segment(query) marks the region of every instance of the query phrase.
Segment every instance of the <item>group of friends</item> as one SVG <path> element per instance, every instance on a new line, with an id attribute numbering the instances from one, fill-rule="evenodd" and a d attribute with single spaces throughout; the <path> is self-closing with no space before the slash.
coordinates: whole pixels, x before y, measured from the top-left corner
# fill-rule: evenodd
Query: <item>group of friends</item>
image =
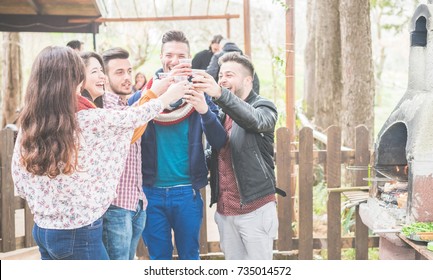
<path id="1" fill-rule="evenodd" d="M 172 30 L 163 34 L 160 58 L 162 66 L 144 86 L 132 95 L 132 68 L 127 51 L 121 48 L 112 48 L 101 53 L 76 51 L 69 47 L 53 46 L 43 49 L 34 61 L 18 123 L 19 129 L 12 161 L 12 175 L 17 193 L 26 200 L 34 216 L 33 235 L 43 259 L 133 259 L 141 236 L 148 249 L 150 259 L 168 260 L 173 258 L 173 236 L 179 259 L 186 260 L 199 260 L 199 234 L 203 216 L 203 201 L 200 190 L 210 184 L 211 190 L 210 206 L 216 204 L 215 220 L 220 234 L 220 247 L 226 259 L 273 259 L 273 245 L 278 229 L 278 222 L 275 195 L 277 191 L 274 168 L 274 132 L 278 114 L 276 106 L 269 100 L 259 95 L 254 67 L 249 58 L 236 51 L 229 51 L 217 50 L 211 59 L 217 62 L 217 77 L 204 71 L 196 71 L 191 61 L 189 41 L 182 31 Z"/>

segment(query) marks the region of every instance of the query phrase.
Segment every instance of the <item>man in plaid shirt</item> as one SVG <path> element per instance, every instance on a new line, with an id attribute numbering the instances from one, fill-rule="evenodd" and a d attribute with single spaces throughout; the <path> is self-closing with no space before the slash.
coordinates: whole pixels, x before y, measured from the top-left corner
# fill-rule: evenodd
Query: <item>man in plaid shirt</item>
<path id="1" fill-rule="evenodd" d="M 121 260 L 134 259 L 136 250 L 140 236 L 145 226 L 147 201 L 142 189 L 141 154 L 141 137 L 137 141 L 132 144 L 127 158 L 125 168 L 121 176 L 119 184 L 117 188 L 117 196 L 105 214 L 103 221 L 103 240 L 110 259 Z M 103 97 L 104 108 L 111 109 L 118 109 L 127 106 L 127 97 L 131 94 L 132 88 L 132 69 L 130 61 L 128 60 L 129 54 L 126 50 L 119 48 L 113 48 L 106 51 L 102 54 L 104 62 L 105 72 L 108 80 L 106 84 L 106 92 Z"/>

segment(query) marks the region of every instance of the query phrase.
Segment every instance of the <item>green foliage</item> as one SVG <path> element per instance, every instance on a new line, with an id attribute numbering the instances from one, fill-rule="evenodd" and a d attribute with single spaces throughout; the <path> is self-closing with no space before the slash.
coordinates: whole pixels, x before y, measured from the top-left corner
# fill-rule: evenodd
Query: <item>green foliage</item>
<path id="1" fill-rule="evenodd" d="M 341 256 L 341 260 L 355 260 L 356 258 L 356 250 L 353 248 L 350 248 L 346 249 L 342 249 Z M 369 248 L 368 251 L 368 259 L 371 260 L 378 260 L 379 258 L 379 249 L 377 248 Z M 327 260 L 327 250 L 325 249 L 323 250 L 319 250 L 321 251 L 317 253 L 319 254 L 313 256 L 313 259 L 318 260 Z"/>
<path id="2" fill-rule="evenodd" d="M 272 0 L 272 3 L 276 4 L 275 3 L 279 4 L 286 10 L 290 9 L 289 8 L 289 7 L 284 0 Z"/>
<path id="3" fill-rule="evenodd" d="M 279 56 L 278 55 L 274 55 L 276 56 L 273 56 L 273 60 L 272 61 L 273 63 L 279 71 L 280 73 L 284 73 L 285 71 L 285 60 Z M 279 52 L 281 52 L 280 49 Z"/>
<path id="4" fill-rule="evenodd" d="M 326 214 L 327 210 L 327 200 L 328 198 L 327 187 L 324 180 L 324 170 L 322 165 L 314 165 L 314 176 L 313 199 L 313 210 L 314 214 L 318 215 L 322 215 Z"/>
<path id="5" fill-rule="evenodd" d="M 412 15 L 412 10 L 407 7 L 409 1 L 403 0 L 370 0 L 371 10 L 379 14 L 384 18 L 380 25 L 381 29 L 384 30 L 391 31 L 395 34 L 402 32 L 407 25 Z M 418 5 L 422 1 L 416 0 L 412 2 L 414 6 Z"/>
<path id="6" fill-rule="evenodd" d="M 279 112 L 277 122 L 275 128 L 275 132 L 278 128 L 282 127 L 286 127 L 286 116 L 285 112 Z"/>
<path id="7" fill-rule="evenodd" d="M 416 222 L 409 225 L 404 226 L 401 230 L 404 235 L 409 236 L 416 233 L 421 232 L 433 232 L 433 222 Z"/>
<path id="8" fill-rule="evenodd" d="M 347 249 L 343 249 L 342 252 L 341 259 L 344 260 L 355 260 L 356 258 L 356 250 L 353 248 L 349 248 Z M 369 248 L 368 251 L 368 259 L 371 260 L 378 260 L 379 258 L 379 249 L 377 248 Z"/>
<path id="9" fill-rule="evenodd" d="M 328 197 L 326 185 L 322 182 L 313 187 L 313 210 L 314 214 L 319 215 L 324 215 L 327 211 L 327 197 Z"/>
<path id="10" fill-rule="evenodd" d="M 352 233 L 352 229 L 355 223 L 354 216 L 355 211 L 355 207 L 349 207 L 351 208 L 346 208 L 342 209 L 341 217 L 342 233 L 343 237 L 345 235 L 349 235 Z"/>

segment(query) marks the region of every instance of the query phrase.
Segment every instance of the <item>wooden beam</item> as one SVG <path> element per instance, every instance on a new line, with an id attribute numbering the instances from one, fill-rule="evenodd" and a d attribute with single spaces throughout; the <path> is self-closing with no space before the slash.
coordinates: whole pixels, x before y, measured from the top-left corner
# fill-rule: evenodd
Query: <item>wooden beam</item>
<path id="1" fill-rule="evenodd" d="M 228 9 L 230 1 L 231 0 L 227 0 L 225 8 L 225 14 L 227 14 Z"/>
<path id="2" fill-rule="evenodd" d="M 326 150 L 315 150 L 313 151 L 313 155 L 314 163 L 317 164 L 325 164 L 327 161 L 327 154 Z M 355 157 L 355 152 L 354 150 L 350 151 L 343 151 L 342 149 L 341 160 L 341 164 L 353 164 Z M 299 151 L 297 150 L 293 150 L 291 154 L 291 159 L 293 160 L 293 164 L 299 164 Z"/>
<path id="3" fill-rule="evenodd" d="M 328 249 L 328 243 L 326 237 L 317 237 L 312 239 L 312 245 L 313 249 L 317 250 L 324 249 Z M 344 249 L 355 248 L 355 237 L 341 237 L 341 248 Z M 221 252 L 220 247 L 218 241 L 208 241 L 208 253 L 217 253 Z M 368 248 L 379 248 L 379 236 L 369 236 L 368 241 Z M 300 238 L 292 238 L 293 246 L 292 250 L 299 250 Z M 276 251 L 277 248 L 277 242 L 274 242 L 273 246 Z M 285 251 L 279 250 L 277 254 Z"/>
<path id="4" fill-rule="evenodd" d="M 286 67 L 285 71 L 286 77 L 286 127 L 288 127 L 293 138 L 296 134 L 295 127 L 295 66 L 295 53 L 294 49 L 295 43 L 295 36 L 294 32 L 295 30 L 294 23 L 295 25 L 294 14 L 294 0 L 286 0 L 286 26 L 285 30 L 286 34 L 286 57 Z"/>
<path id="5" fill-rule="evenodd" d="M 298 198 L 299 200 L 299 260 L 313 260 L 313 180 L 314 182 L 313 173 L 314 164 L 313 159 L 313 136 L 311 128 L 304 128 L 299 132 L 300 145 L 299 149 L 300 153 L 299 158 L 299 186 L 298 184 L 299 194 Z"/>
<path id="6" fill-rule="evenodd" d="M 210 0 L 208 0 L 206 12 L 206 15 L 209 15 L 210 4 Z"/>
<path id="7" fill-rule="evenodd" d="M 250 0 L 243 0 L 243 9 L 244 29 L 244 40 L 245 50 L 245 54 L 251 58 L 251 37 L 250 18 Z"/>
<path id="8" fill-rule="evenodd" d="M 43 15 L 44 13 L 44 12 L 40 4 L 33 0 L 27 0 L 27 1 L 36 13 L 38 15 Z"/>
<path id="9" fill-rule="evenodd" d="M 83 17 L 83 22 L 77 24 L 69 22 L 70 17 L 63 16 L 33 15 L 2 15 L 0 18 L 0 32 L 51 32 L 74 33 L 98 33 L 98 28 L 101 23 L 94 23 L 95 17 Z M 74 19 L 79 19 L 78 17 L 74 17 Z"/>
<path id="10" fill-rule="evenodd" d="M 137 4 L 136 1 L 136 0 L 133 1 L 134 5 L 134 8 L 136 16 L 139 17 Z"/>
<path id="11" fill-rule="evenodd" d="M 116 8 L 118 12 L 120 18 L 122 18 L 121 10 L 120 9 L 118 5 L 117 1 L 114 1 Z"/>
<path id="12" fill-rule="evenodd" d="M 68 23 L 86 23 L 95 22 L 99 23 L 108 22 L 133 22 L 156 21 L 171 21 L 194 20 L 204 20 L 225 19 L 240 18 L 240 15 L 236 14 L 228 14 L 224 15 L 210 15 L 188 16 L 175 16 L 153 17 L 131 18 L 102 18 L 102 17 L 94 19 L 89 19 L 73 18 L 69 19 Z"/>
<path id="13" fill-rule="evenodd" d="M 14 131 L 10 129 L 4 129 L 0 131 L 0 141 L 2 149 L 0 153 L 0 159 L 2 175 L 0 184 L 1 198 L 0 204 L 1 216 L 1 235 L 2 243 L 1 252 L 7 252 L 16 250 L 15 227 L 15 210 L 14 187 L 12 176 L 11 167 L 12 157 L 15 143 L 14 136 Z"/>
<path id="14" fill-rule="evenodd" d="M 189 12 L 189 16 L 193 15 L 192 14 L 192 2 L 194 1 L 190 0 Z"/>
<path id="15" fill-rule="evenodd" d="M 293 236 L 292 223 L 292 210 L 293 204 L 291 194 L 291 171 L 290 140 L 290 133 L 288 129 L 283 126 L 276 131 L 277 137 L 276 145 L 277 149 L 276 158 L 277 186 L 287 194 L 287 197 L 277 196 L 278 204 L 277 211 L 278 209 L 278 218 L 279 222 L 277 247 L 279 251 L 288 251 L 292 249 L 292 240 Z"/>
<path id="16" fill-rule="evenodd" d="M 226 38 L 230 38 L 231 36 L 231 30 L 230 19 L 228 19 L 230 18 L 226 19 Z"/>
<path id="17" fill-rule="evenodd" d="M 327 132 L 328 137 L 327 146 L 327 156 L 326 171 L 328 196 L 327 207 L 327 227 L 328 251 L 328 260 L 341 260 L 341 197 L 340 193 L 329 193 L 330 190 L 337 189 L 341 187 L 341 128 L 336 126 L 331 126 Z"/>
<path id="18" fill-rule="evenodd" d="M 97 3 L 97 0 L 93 0 L 92 3 L 94 7 L 98 12 L 99 10 L 99 14 L 102 15 L 102 14 Z M 105 6 L 105 1 L 104 4 Z"/>
<path id="19" fill-rule="evenodd" d="M 172 16 L 174 16 L 174 1 L 172 0 L 171 5 L 172 12 Z"/>
<path id="20" fill-rule="evenodd" d="M 158 14 L 156 4 L 156 0 L 154 0 L 153 3 L 155 15 L 155 17 L 158 17 Z"/>
<path id="21" fill-rule="evenodd" d="M 366 126 L 356 126 L 355 149 L 355 166 L 368 166 L 370 162 L 369 137 L 369 132 Z M 366 248 L 368 243 L 368 238 L 369 230 L 367 226 L 363 222 L 359 213 L 359 204 L 355 209 L 355 230 L 356 240 L 355 244 L 356 250 L 356 260 L 368 260 L 368 248 Z M 361 186 L 366 185 L 366 182 L 362 179 L 369 176 L 369 175 L 367 170 L 360 170 L 355 172 L 355 186 Z"/>

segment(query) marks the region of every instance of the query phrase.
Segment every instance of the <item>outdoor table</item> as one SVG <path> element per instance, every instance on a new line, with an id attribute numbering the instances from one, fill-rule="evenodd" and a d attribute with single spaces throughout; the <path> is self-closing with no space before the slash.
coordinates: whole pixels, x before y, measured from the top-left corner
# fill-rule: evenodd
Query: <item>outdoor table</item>
<path id="1" fill-rule="evenodd" d="M 405 243 L 415 250 L 415 259 L 417 260 L 421 260 L 425 259 L 429 260 L 433 260 L 433 251 L 428 250 L 427 248 L 427 244 L 426 242 L 418 241 L 414 241 L 410 239 L 408 239 L 405 235 L 401 234 L 399 234 L 399 236 L 404 243 Z"/>

